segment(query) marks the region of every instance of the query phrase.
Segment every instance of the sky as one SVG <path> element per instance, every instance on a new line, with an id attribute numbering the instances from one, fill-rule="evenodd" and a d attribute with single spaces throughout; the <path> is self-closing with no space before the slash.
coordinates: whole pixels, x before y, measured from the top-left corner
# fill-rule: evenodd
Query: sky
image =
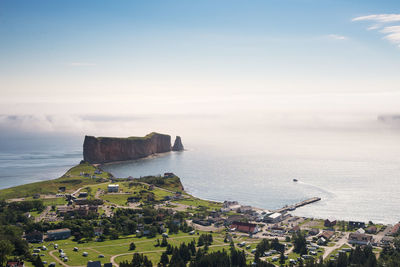
<path id="1" fill-rule="evenodd" d="M 51 131 L 67 131 L 90 132 L 95 134 L 98 120 L 126 122 L 130 118 L 147 122 L 143 128 L 151 128 L 150 115 L 163 119 L 166 115 L 175 120 L 208 116 L 215 117 L 232 114 L 261 114 L 314 113 L 325 112 L 330 114 L 367 113 L 374 118 L 381 114 L 400 114 L 400 5 L 399 1 L 299 0 L 230 0 L 178 1 L 174 0 L 124 1 L 0 0 L 0 128 Z"/>

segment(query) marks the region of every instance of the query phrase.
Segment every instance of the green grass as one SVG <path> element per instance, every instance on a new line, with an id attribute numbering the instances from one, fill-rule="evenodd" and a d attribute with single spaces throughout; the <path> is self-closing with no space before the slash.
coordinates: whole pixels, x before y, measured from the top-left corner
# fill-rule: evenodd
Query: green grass
<path id="1" fill-rule="evenodd" d="M 198 207 L 202 206 L 208 208 L 206 209 L 214 210 L 222 208 L 222 203 L 211 201 L 204 200 L 190 196 L 188 194 L 189 198 L 187 198 L 179 200 L 174 200 L 173 202 L 191 206 L 195 208 Z"/>
<path id="2" fill-rule="evenodd" d="M 122 237 L 116 240 L 108 240 L 101 242 L 90 241 L 86 243 L 80 244 L 76 243 L 71 239 L 46 242 L 42 244 L 33 244 L 31 247 L 32 250 L 37 247 L 43 245 L 47 246 L 48 250 L 40 252 L 39 254 L 44 254 L 42 261 L 53 262 L 57 261 L 49 255 L 49 251 L 54 251 L 53 253 L 57 258 L 59 255 L 58 251 L 55 252 L 52 244 L 57 243 L 59 248 L 63 249 L 69 258 L 68 265 L 73 266 L 85 266 L 89 260 L 99 260 L 103 263 L 110 262 L 110 256 L 127 253 L 131 253 L 128 255 L 120 256 L 116 258 L 116 262 L 120 262 L 124 260 L 131 260 L 133 253 L 137 252 L 140 253 L 145 252 L 144 254 L 148 256 L 155 266 L 157 264 L 163 251 L 166 249 L 162 247 L 155 247 L 154 245 L 157 239 L 162 239 L 161 235 L 159 235 L 154 238 L 148 238 L 144 237 L 140 238 L 131 235 Z M 175 246 L 179 246 L 183 242 L 187 243 L 195 239 L 197 243 L 198 235 L 190 235 L 187 233 L 180 232 L 179 234 L 170 235 L 168 239 L 169 243 Z M 218 245 L 214 248 L 217 250 L 230 247 L 228 243 L 223 243 L 223 234 L 217 233 L 213 233 L 214 242 L 213 245 Z M 134 251 L 129 251 L 129 245 L 131 242 L 135 242 L 136 248 Z M 88 252 L 88 257 L 83 257 L 82 252 Z M 74 253 L 73 249 L 74 247 L 78 247 L 79 251 Z M 99 254 L 104 254 L 105 258 L 98 258 Z M 200 231 L 199 234 L 206 233 Z M 210 249 L 214 249 L 211 245 Z"/>
<path id="3" fill-rule="evenodd" d="M 167 135 L 154 132 L 153 132 L 149 134 L 148 134 L 143 137 L 138 137 L 134 136 L 128 137 L 122 138 L 124 137 L 97 137 L 98 141 L 99 139 L 100 141 L 105 139 L 110 140 L 121 140 L 125 139 L 130 140 L 146 140 L 151 138 L 155 135 L 169 136 Z"/>
<path id="4" fill-rule="evenodd" d="M 10 188 L 0 190 L 0 200 L 4 200 L 12 198 L 20 198 L 31 197 L 36 194 L 57 194 L 59 187 L 65 186 L 67 192 L 72 192 L 77 189 L 84 186 L 104 182 L 105 180 L 110 174 L 105 172 L 96 176 L 101 177 L 95 179 L 79 176 L 80 172 L 85 172 L 93 175 L 96 168 L 90 164 L 84 163 L 76 166 L 67 171 L 63 176 L 57 179 L 50 180 L 28 184 L 18 186 Z"/>

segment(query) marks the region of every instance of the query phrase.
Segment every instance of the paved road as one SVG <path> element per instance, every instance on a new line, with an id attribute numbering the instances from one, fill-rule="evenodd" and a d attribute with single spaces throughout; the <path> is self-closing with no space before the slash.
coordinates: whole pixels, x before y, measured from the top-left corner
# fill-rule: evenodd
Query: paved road
<path id="1" fill-rule="evenodd" d="M 325 247 L 325 252 L 324 250 L 323 258 L 324 260 L 335 250 L 339 248 L 345 244 L 347 244 L 347 238 L 349 233 L 345 232 L 342 233 L 344 233 L 341 239 L 336 242 L 335 241 L 335 245 L 331 247 Z"/>

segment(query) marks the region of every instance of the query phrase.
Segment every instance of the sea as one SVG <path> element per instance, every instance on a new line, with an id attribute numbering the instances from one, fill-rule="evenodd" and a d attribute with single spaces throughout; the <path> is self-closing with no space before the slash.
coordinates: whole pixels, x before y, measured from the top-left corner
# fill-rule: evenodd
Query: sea
<path id="1" fill-rule="evenodd" d="M 241 131 L 232 129 L 201 133 L 201 127 L 196 129 L 197 134 L 182 130 L 182 140 L 186 151 L 165 153 L 138 160 L 107 164 L 102 167 L 117 177 L 161 175 L 165 172 L 172 172 L 180 177 L 186 190 L 197 197 L 216 201 L 235 200 L 242 204 L 272 210 L 313 197 L 320 197 L 321 201 L 299 208 L 291 213 L 301 216 L 342 220 L 358 220 L 377 223 L 397 223 L 400 219 L 400 129 L 383 126 L 374 121 L 371 125 L 355 128 L 339 127 L 277 128 L 271 129 L 267 128 Z M 38 134 L 34 137 L 2 139 L 0 154 L 0 189 L 27 183 L 57 178 L 82 160 L 82 149 L 83 135 L 49 137 Z"/>

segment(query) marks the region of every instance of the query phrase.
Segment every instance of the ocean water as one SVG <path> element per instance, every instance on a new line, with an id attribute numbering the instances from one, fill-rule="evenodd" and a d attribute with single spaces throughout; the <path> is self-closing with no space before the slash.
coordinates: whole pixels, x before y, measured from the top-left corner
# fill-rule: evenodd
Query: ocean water
<path id="1" fill-rule="evenodd" d="M 236 200 L 243 204 L 269 209 L 275 209 L 313 197 L 322 197 L 321 201 L 298 209 L 292 213 L 297 215 L 322 218 L 371 221 L 386 223 L 394 223 L 400 220 L 400 165 L 399 136 L 392 133 L 378 133 L 365 135 L 356 132 L 343 135 L 336 133 L 318 133 L 319 139 L 309 135 L 288 136 L 284 139 L 279 133 L 280 143 L 270 137 L 259 145 L 243 142 L 246 138 L 234 146 L 225 146 L 187 144 L 187 150 L 183 152 L 174 152 L 135 161 L 109 164 L 103 167 L 118 177 L 136 177 L 152 174 L 156 175 L 166 172 L 173 172 L 181 177 L 186 190 L 198 197 L 216 201 Z M 292 182 L 295 177 L 299 182 Z"/>
<path id="2" fill-rule="evenodd" d="M 41 136 L 13 137 L 7 136 L 2 138 L 0 142 L 0 189 L 11 187 L 23 184 L 41 181 L 58 178 L 66 172 L 71 167 L 79 163 L 82 158 L 82 154 L 81 141 L 74 137 L 70 136 L 65 136 L 54 138 L 54 136 L 43 135 Z"/>
<path id="3" fill-rule="evenodd" d="M 228 129 L 205 127 L 206 132 L 199 123 L 193 131 L 185 131 L 184 126 L 179 131 L 186 149 L 182 152 L 172 152 L 134 161 L 119 163 L 107 164 L 102 167 L 119 177 L 154 175 L 173 172 L 180 177 L 186 190 L 198 197 L 217 201 L 236 200 L 243 204 L 268 209 L 274 209 L 289 205 L 311 197 L 322 197 L 321 201 L 298 209 L 292 213 L 297 215 L 322 218 L 354 220 L 394 223 L 400 220 L 400 132 L 398 128 L 372 127 L 350 128 L 330 127 L 326 129 L 314 128 L 277 128 L 265 127 L 259 128 L 241 127 Z M 32 138 L 15 140 L 11 138 L 0 143 L 0 189 L 26 183 L 57 178 L 82 159 L 82 146 L 83 136 L 73 137 L 65 136 L 55 139 L 39 136 Z M 295 177 L 299 182 L 292 182 Z"/>

